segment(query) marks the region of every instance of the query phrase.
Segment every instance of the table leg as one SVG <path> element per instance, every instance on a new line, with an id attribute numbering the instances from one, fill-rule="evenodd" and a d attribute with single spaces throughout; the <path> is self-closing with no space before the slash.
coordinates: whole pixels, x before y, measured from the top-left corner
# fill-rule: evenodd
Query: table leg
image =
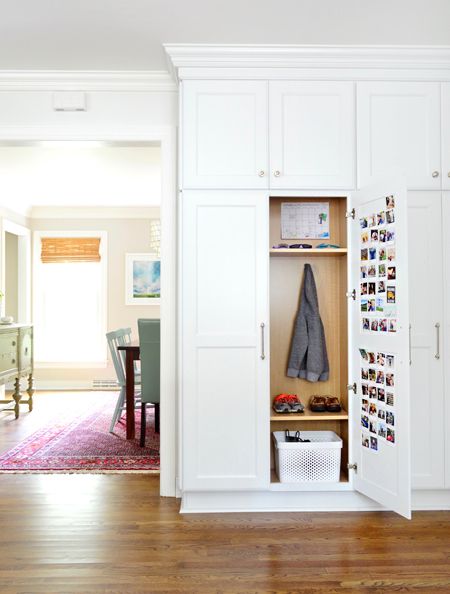
<path id="1" fill-rule="evenodd" d="M 126 351 L 125 369 L 126 373 L 126 436 L 127 440 L 134 439 L 135 437 L 135 394 L 134 361 L 133 353 L 129 351 Z"/>
<path id="2" fill-rule="evenodd" d="M 20 384 L 20 377 L 16 377 L 14 385 L 15 389 L 14 388 L 13 398 L 15 402 L 14 410 L 16 419 L 19 418 L 19 414 L 20 410 L 19 405 L 21 399 Z"/>
<path id="3" fill-rule="evenodd" d="M 33 396 L 35 391 L 34 386 L 34 379 L 32 373 L 30 373 L 28 377 L 28 388 L 27 386 L 28 401 L 29 411 L 31 412 L 33 409 Z"/>

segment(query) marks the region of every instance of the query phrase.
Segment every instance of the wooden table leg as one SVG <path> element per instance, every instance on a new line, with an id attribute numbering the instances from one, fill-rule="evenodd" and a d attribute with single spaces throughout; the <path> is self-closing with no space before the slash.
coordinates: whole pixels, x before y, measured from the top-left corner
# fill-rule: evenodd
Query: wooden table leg
<path id="1" fill-rule="evenodd" d="M 126 436 L 127 440 L 134 439 L 135 437 L 135 394 L 134 361 L 133 353 L 129 351 L 126 351 L 125 369 L 126 373 Z"/>
<path id="2" fill-rule="evenodd" d="M 29 411 L 31 412 L 33 409 L 33 396 L 35 392 L 34 385 L 34 379 L 32 373 L 30 373 L 28 377 L 28 388 L 27 386 L 28 401 Z"/>
<path id="3" fill-rule="evenodd" d="M 20 390 L 20 376 L 16 377 L 14 385 L 15 389 L 13 394 L 13 398 L 15 402 L 14 410 L 16 419 L 19 418 L 20 410 L 19 404 L 22 396 Z"/>

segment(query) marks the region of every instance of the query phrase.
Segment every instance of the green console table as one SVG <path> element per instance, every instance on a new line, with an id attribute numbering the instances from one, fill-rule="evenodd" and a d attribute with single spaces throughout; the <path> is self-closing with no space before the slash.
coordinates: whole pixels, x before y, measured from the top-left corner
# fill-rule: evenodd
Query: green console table
<path id="1" fill-rule="evenodd" d="M 33 376 L 33 329 L 31 325 L 15 324 L 8 325 L 0 325 L 0 385 L 4 385 L 8 382 L 14 381 L 14 392 L 13 394 L 15 419 L 19 417 L 20 410 L 19 405 L 23 403 L 27 404 L 31 412 L 33 408 L 34 383 Z M 26 377 L 27 383 L 27 391 L 28 398 L 24 400 L 21 390 L 21 379 Z M 0 404 L 10 404 L 12 400 L 0 400 Z"/>

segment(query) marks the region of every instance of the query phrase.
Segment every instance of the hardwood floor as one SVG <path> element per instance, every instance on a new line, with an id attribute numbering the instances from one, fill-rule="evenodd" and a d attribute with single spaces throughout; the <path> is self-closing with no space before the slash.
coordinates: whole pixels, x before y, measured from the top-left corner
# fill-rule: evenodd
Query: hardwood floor
<path id="1" fill-rule="evenodd" d="M 323 593 L 450 592 L 450 512 L 415 513 L 411 523 L 391 513 L 275 514 L 244 514 L 180 515 L 178 500 L 160 498 L 158 494 L 158 477 L 147 475 L 0 475 L 0 594 L 88 594 L 219 593 Z M 0 442 L 4 448 L 4 428 L 8 424 L 8 440 L 21 431 L 20 424 L 30 423 L 25 415 L 10 429 L 7 414 L 0 416 Z"/>

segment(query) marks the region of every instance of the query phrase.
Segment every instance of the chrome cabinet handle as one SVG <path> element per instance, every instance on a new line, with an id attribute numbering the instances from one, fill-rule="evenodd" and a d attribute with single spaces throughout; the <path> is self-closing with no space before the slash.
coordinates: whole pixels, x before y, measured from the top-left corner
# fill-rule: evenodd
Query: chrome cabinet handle
<path id="1" fill-rule="evenodd" d="M 437 322 L 435 325 L 436 333 L 436 350 L 435 357 L 436 359 L 440 359 L 440 323 Z"/>
<path id="2" fill-rule="evenodd" d="M 409 365 L 413 364 L 412 363 L 412 354 L 411 337 L 411 329 L 412 327 L 410 323 L 409 326 Z"/>
<path id="3" fill-rule="evenodd" d="M 265 358 L 265 324 L 263 323 L 260 324 L 261 332 L 261 354 L 260 356 L 263 361 Z"/>
<path id="4" fill-rule="evenodd" d="M 265 173 L 265 171 L 264 170 L 260 170 L 258 174 L 260 178 L 261 177 L 264 177 Z"/>
<path id="5" fill-rule="evenodd" d="M 435 170 L 437 171 L 433 171 L 432 173 L 432 177 L 435 178 L 439 177 L 439 171 Z"/>
<path id="6" fill-rule="evenodd" d="M 274 172 L 274 176 L 277 177 L 278 177 L 282 174 L 281 173 L 279 170 L 275 170 Z"/>

